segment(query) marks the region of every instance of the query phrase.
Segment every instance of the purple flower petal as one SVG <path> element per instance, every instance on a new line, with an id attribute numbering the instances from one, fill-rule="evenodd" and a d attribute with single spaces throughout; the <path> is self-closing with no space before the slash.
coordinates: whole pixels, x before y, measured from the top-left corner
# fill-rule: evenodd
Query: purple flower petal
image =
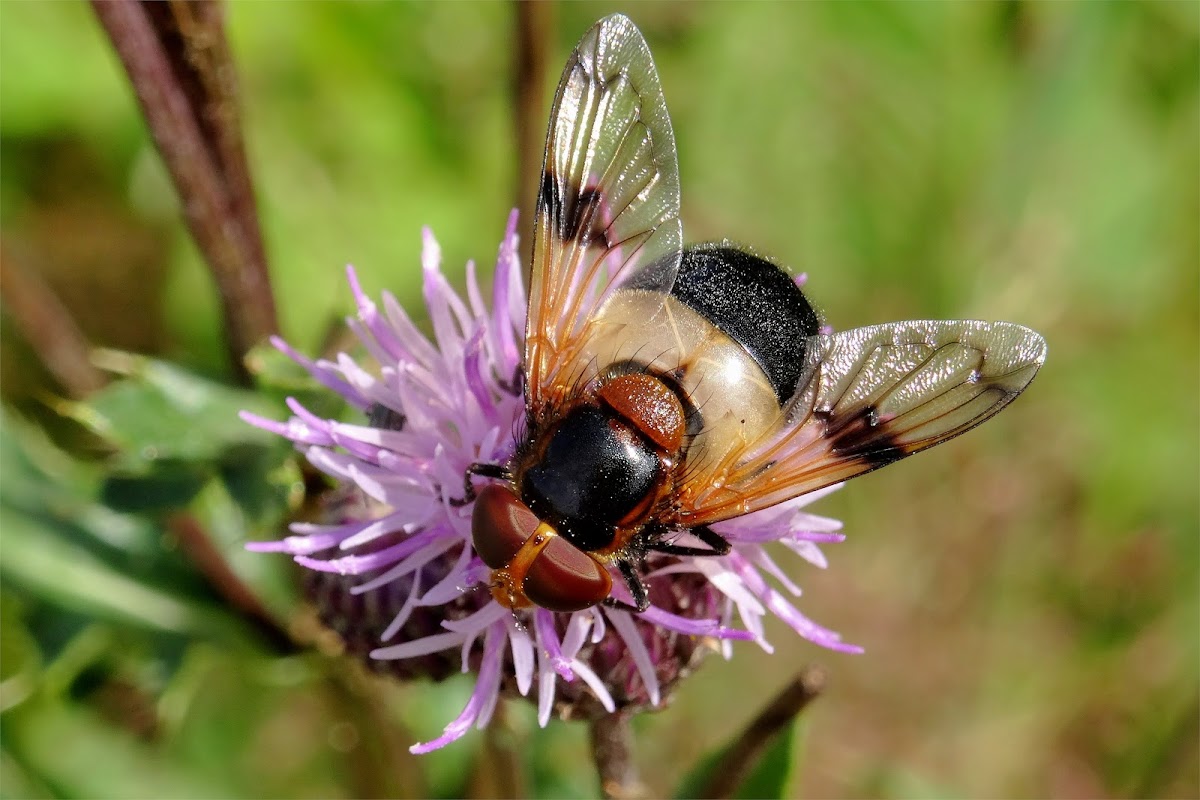
<path id="1" fill-rule="evenodd" d="M 523 629 L 517 626 L 513 618 L 509 616 L 505 618 L 511 647 L 515 675 L 519 693 L 526 696 L 531 688 L 534 668 L 534 646 L 529 634 Z"/>
<path id="2" fill-rule="evenodd" d="M 698 636 L 711 636 L 722 639 L 741 640 L 750 640 L 754 638 L 750 632 L 726 627 L 717 620 L 700 620 L 685 618 L 651 605 L 640 617 L 644 620 L 687 635 Z"/>
<path id="3" fill-rule="evenodd" d="M 268 340 L 274 347 L 307 370 L 318 382 L 342 396 L 353 405 L 365 412 L 371 404 L 364 398 L 345 381 L 340 378 L 335 370 L 327 364 L 315 362 L 303 356 L 293 349 L 281 337 L 273 336 Z"/>
<path id="4" fill-rule="evenodd" d="M 399 611 L 380 636 L 380 641 L 386 642 L 393 638 L 409 619 L 415 606 L 416 599 L 420 590 L 421 574 L 414 577 L 407 599 Z"/>
<path id="5" fill-rule="evenodd" d="M 652 659 L 635 624 L 629 617 L 627 612 L 609 609 L 607 615 L 612 625 L 624 641 L 650 698 L 651 704 L 657 706 L 661 698 L 658 680 Z"/>
<path id="6" fill-rule="evenodd" d="M 417 754 L 427 753 L 440 748 L 461 737 L 480 715 L 481 711 L 486 707 L 494 708 L 495 697 L 498 693 L 500 673 L 500 654 L 503 641 L 503 627 L 498 629 L 494 626 L 488 630 L 485 641 L 484 652 L 475 689 L 461 715 L 446 727 L 442 736 L 427 743 L 410 746 L 410 752 Z"/>
<path id="7" fill-rule="evenodd" d="M 380 659 L 398 659 L 409 658 L 445 650 L 459 645 L 466 634 L 455 632 L 433 634 L 433 635 L 391 646 L 377 649 L 371 652 L 370 657 Z"/>

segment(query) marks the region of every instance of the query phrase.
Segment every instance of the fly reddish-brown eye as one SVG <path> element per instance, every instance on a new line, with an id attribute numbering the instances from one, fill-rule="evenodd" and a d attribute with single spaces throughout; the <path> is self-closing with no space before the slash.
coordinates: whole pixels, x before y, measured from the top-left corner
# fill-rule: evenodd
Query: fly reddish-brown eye
<path id="1" fill-rule="evenodd" d="M 507 566 L 525 542 L 535 531 L 540 523 L 538 517 L 508 488 L 494 483 L 481 488 L 476 498 L 472 519 L 472 537 L 475 550 L 486 565 L 494 569 L 502 569 Z"/>
<path id="2" fill-rule="evenodd" d="M 565 540 L 555 536 L 531 564 L 523 585 L 526 596 L 537 605 L 552 611 L 567 612 L 583 610 L 599 603 L 609 596 L 612 586 L 611 576 L 606 568 L 583 551 L 575 547 Z"/>
<path id="3" fill-rule="evenodd" d="M 605 383 L 597 393 L 600 399 L 618 414 L 629 422 L 650 440 L 669 453 L 680 450 L 686 429 L 685 415 L 680 401 L 664 383 L 651 375 L 634 373 L 620 376 Z"/>
<path id="4" fill-rule="evenodd" d="M 552 611 L 577 611 L 593 606 L 609 596 L 612 584 L 611 577 L 604 566 L 545 527 L 536 540 L 537 548 L 518 560 L 517 555 L 539 528 L 541 521 L 512 491 L 503 486 L 493 484 L 484 487 L 476 497 L 472 520 L 472 536 L 475 549 L 484 563 L 495 570 L 509 572 L 513 582 L 508 591 L 518 598 L 522 591 L 531 602 Z M 513 564 L 514 560 L 528 564 L 527 568 Z"/>

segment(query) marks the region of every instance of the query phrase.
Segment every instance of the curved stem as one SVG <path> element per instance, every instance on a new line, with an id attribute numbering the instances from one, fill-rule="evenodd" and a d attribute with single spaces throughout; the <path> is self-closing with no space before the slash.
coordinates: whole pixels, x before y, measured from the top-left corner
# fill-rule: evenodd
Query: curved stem
<path id="1" fill-rule="evenodd" d="M 817 665 L 808 665 L 748 724 L 724 754 L 720 768 L 714 771 L 708 783 L 697 796 L 708 798 L 730 798 L 760 759 L 772 740 L 823 691 L 826 680 L 826 672 Z"/>

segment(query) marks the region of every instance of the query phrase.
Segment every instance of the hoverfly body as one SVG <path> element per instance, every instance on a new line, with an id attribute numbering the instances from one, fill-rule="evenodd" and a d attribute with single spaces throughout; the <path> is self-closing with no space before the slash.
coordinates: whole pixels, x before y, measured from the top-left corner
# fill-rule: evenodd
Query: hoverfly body
<path id="1" fill-rule="evenodd" d="M 1043 337 L 1019 324 L 970 321 L 908 321 L 823 334 L 819 316 L 793 280 L 775 264 L 727 243 L 682 247 L 679 176 L 674 137 L 660 83 L 646 42 L 629 18 L 613 14 L 590 28 L 567 61 L 553 104 L 536 213 L 523 369 L 526 398 L 525 430 L 508 464 L 475 464 L 468 470 L 466 502 L 473 498 L 472 537 L 477 554 L 492 571 L 491 593 L 505 607 L 576 611 L 602 603 L 641 612 L 650 604 L 638 568 L 647 553 L 710 557 L 730 552 L 730 543 L 710 527 L 875 469 L 958 435 L 996 414 L 1030 383 L 1047 354 Z M 613 597 L 613 567 L 628 588 L 632 604 Z M 687 531 L 699 544 L 675 543 Z M 473 478 L 492 479 L 476 492 Z"/>

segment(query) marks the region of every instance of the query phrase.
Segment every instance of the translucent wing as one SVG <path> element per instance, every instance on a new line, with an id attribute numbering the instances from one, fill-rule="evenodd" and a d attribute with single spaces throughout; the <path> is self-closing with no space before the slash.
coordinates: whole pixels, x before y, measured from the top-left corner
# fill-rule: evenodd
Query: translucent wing
<path id="1" fill-rule="evenodd" d="M 527 404 L 535 419 L 564 398 L 588 364 L 587 339 L 608 298 L 621 287 L 669 291 L 678 268 L 682 237 L 679 213 L 679 175 L 674 139 L 661 87 L 647 44 L 629 18 L 615 15 L 603 19 L 587 32 L 567 62 L 554 100 L 536 214 L 525 356 Z"/>
<path id="2" fill-rule="evenodd" d="M 1030 383 L 1047 355 L 1045 341 L 1038 333 L 1011 323 L 915 321 L 867 327 L 809 339 L 806 367 L 795 394 L 785 407 L 777 424 L 758 441 L 741 443 L 688 481 L 683 493 L 677 524 L 689 526 L 715 522 L 755 511 L 872 470 L 945 441 L 972 428 L 999 412 Z"/>

